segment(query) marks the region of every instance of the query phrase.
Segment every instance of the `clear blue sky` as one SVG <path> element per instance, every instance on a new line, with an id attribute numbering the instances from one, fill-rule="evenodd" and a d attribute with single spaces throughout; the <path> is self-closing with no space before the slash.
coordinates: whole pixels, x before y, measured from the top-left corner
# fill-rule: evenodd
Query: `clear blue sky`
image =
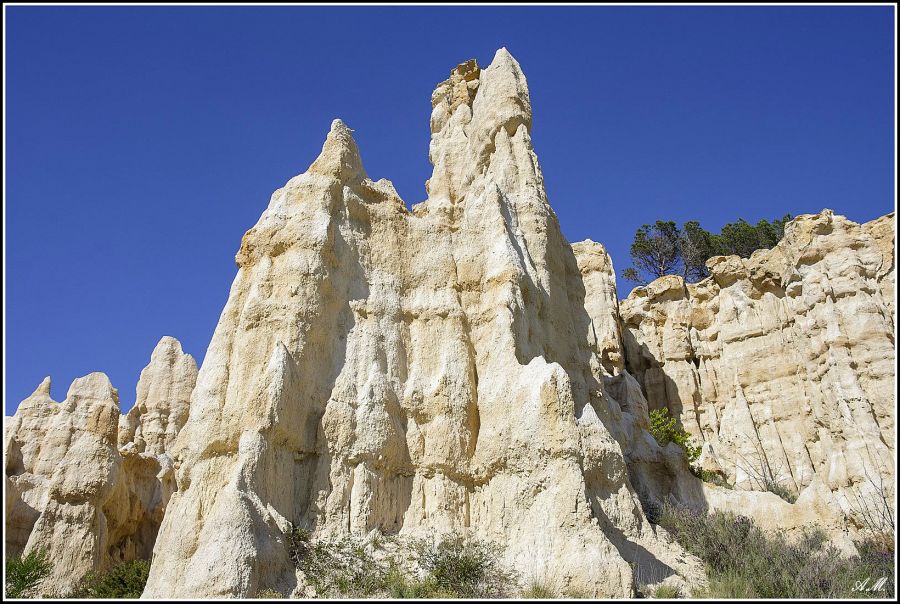
<path id="1" fill-rule="evenodd" d="M 629 240 L 639 225 L 659 219 L 699 219 L 709 230 L 742 216 L 751 221 L 830 208 L 862 222 L 893 210 L 894 157 L 893 9 L 888 7 L 458 7 L 452 8 L 170 7 L 6 7 L 6 410 L 9 414 L 49 373 L 55 398 L 61 401 L 74 377 L 104 370 L 119 390 L 123 411 L 133 405 L 137 378 L 159 337 L 172 334 L 201 362 L 236 272 L 233 258 L 243 233 L 256 222 L 274 190 L 305 169 L 318 153 L 332 119 L 339 116 L 354 129 L 369 175 L 391 179 L 408 205 L 422 200 L 431 168 L 427 160 L 431 90 L 459 63 L 474 56 L 484 66 L 503 45 L 518 59 L 528 79 L 534 112 L 533 136 L 551 201 L 570 242 L 590 237 L 607 245 L 618 270 L 627 265 Z"/>

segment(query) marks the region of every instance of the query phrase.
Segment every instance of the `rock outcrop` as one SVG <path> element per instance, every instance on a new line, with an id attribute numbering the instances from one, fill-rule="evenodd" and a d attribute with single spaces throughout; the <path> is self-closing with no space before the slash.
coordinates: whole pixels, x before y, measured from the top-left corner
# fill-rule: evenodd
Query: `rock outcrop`
<path id="1" fill-rule="evenodd" d="M 816 215 L 801 215 L 787 225 L 784 239 L 774 249 L 757 251 L 748 259 L 716 256 L 707 262 L 712 277 L 686 286 L 679 276 L 667 276 L 634 290 L 620 305 L 627 369 L 640 383 L 652 410 L 665 407 L 705 446 L 701 460 L 710 471 L 720 472 L 740 491 L 727 493 L 707 487 L 705 498 L 711 507 L 748 511 L 761 506 L 759 519 L 781 516 L 788 526 L 796 521 L 792 514 L 848 527 L 851 532 L 873 528 L 868 517 L 885 510 L 882 493 L 893 507 L 895 394 L 894 214 L 860 225 L 826 210 Z M 796 505 L 774 513 L 784 503 L 756 506 L 739 490 L 768 491 L 773 483 L 799 497 Z"/>
<path id="2" fill-rule="evenodd" d="M 151 356 L 151 362 L 142 371 L 138 382 L 136 402 L 130 411 L 119 420 L 118 443 L 121 449 L 131 443 L 137 453 L 163 454 L 168 451 L 188 417 L 191 394 L 194 388 L 198 370 L 193 357 L 183 352 L 180 342 L 173 337 L 165 336 L 158 343 Z"/>
<path id="3" fill-rule="evenodd" d="M 618 301 L 612 261 L 602 245 L 589 240 L 569 246 L 549 204 L 531 138 L 532 110 L 525 77 L 512 55 L 502 48 L 484 70 L 474 60 L 457 66 L 432 94 L 430 160 L 434 168 L 425 201 L 408 209 L 389 181 L 369 179 L 350 128 L 335 119 L 317 160 L 274 193 L 256 225 L 245 233 L 235 257 L 238 271 L 200 371 L 174 338 L 162 338 L 140 377 L 134 409 L 120 416 L 118 394 L 103 373 L 76 379 L 62 404 L 51 400 L 49 377 L 5 424 L 7 555 L 48 548 L 55 568 L 44 590 L 64 593 L 87 572 L 135 558 L 153 557 L 145 598 L 251 597 L 267 590 L 303 596 L 311 589 L 290 560 L 286 533 L 299 526 L 318 538 L 396 535 L 403 539 L 457 533 L 499 544 L 521 580 L 594 596 L 630 597 L 639 583 L 704 584 L 702 565 L 644 515 L 652 506 L 673 502 L 704 510 L 726 509 L 753 516 L 765 529 L 794 529 L 818 523 L 848 552 L 883 488 L 894 484 L 894 216 L 858 225 L 828 211 L 792 220 L 781 243 L 748 259 L 717 257 L 708 262 L 712 277 L 694 285 L 666 276 Z M 649 410 L 666 407 L 703 446 L 702 467 L 735 485 L 729 490 L 695 478 L 677 444 L 660 447 L 649 433 Z M 792 505 L 769 491 L 774 486 L 799 496 Z"/>
<path id="4" fill-rule="evenodd" d="M 19 555 L 39 548 L 48 551 L 53 573 L 41 586 L 42 593 L 66 595 L 88 571 L 105 569 L 115 563 L 138 558 L 149 559 L 165 509 L 175 485 L 173 465 L 163 450 L 156 449 L 168 425 L 174 434 L 176 419 L 164 419 L 166 412 L 183 406 L 193 380 L 197 370 L 192 358 L 182 353 L 177 339 L 163 338 L 138 384 L 138 398 L 143 410 L 134 415 L 137 435 L 145 435 L 137 443 L 119 434 L 120 413 L 118 392 L 103 373 L 94 373 L 74 381 L 63 403 L 50 399 L 50 378 L 46 378 L 33 394 L 20 404 L 14 416 L 6 420 L 4 445 L 6 492 L 6 555 Z"/>
<path id="5" fill-rule="evenodd" d="M 502 48 L 485 70 L 472 61 L 458 66 L 432 95 L 430 158 L 435 170 L 427 185 L 428 199 L 408 211 L 389 181 L 368 179 L 350 129 L 336 119 L 320 154 L 307 171 L 276 191 L 258 223 L 245 234 L 236 258 L 239 269 L 198 377 L 189 418 L 173 446 L 179 483 L 161 527 L 145 597 L 251 596 L 266 588 L 288 593 L 299 585 L 281 533 L 294 524 L 324 535 L 365 535 L 373 530 L 404 536 L 460 531 L 504 545 L 507 562 L 525 576 L 601 596 L 633 596 L 632 562 L 653 565 L 662 575 L 699 575 L 697 564 L 646 521 L 628 476 L 621 443 L 641 422 L 612 401 L 605 383 L 607 368 L 622 367 L 612 351 L 604 356 L 614 306 L 591 308 L 600 324 L 586 311 L 582 273 L 600 270 L 595 265 L 579 267 L 548 202 L 530 136 L 532 114 L 525 77 L 511 55 Z M 609 261 L 599 249 L 595 261 Z"/>

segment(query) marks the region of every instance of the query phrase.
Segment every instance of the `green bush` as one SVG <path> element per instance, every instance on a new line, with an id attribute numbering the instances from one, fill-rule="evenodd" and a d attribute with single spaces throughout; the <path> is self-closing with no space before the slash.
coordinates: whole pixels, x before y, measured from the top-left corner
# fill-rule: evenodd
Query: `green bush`
<path id="1" fill-rule="evenodd" d="M 692 466 L 691 470 L 694 475 L 701 480 L 727 489 L 733 489 L 733 485 L 727 482 L 726 478 L 719 473 L 697 467 Z"/>
<path id="2" fill-rule="evenodd" d="M 455 592 L 446 590 L 439 587 L 433 578 L 429 577 L 422 579 L 410 577 L 395 568 L 386 578 L 385 591 L 391 598 L 400 599 L 447 598 L 457 598 L 460 596 Z"/>
<path id="3" fill-rule="evenodd" d="M 666 506 L 661 514 L 660 525 L 667 529 L 686 550 L 700 558 L 706 565 L 710 583 L 705 595 L 709 597 L 800 598 L 890 597 L 894 592 L 894 561 L 892 539 L 889 552 L 885 546 L 886 541 L 859 543 L 859 556 L 846 558 L 829 542 L 822 530 L 808 529 L 797 539 L 789 540 L 784 533 L 766 534 L 748 518 L 720 512 L 707 515 Z M 870 587 L 882 577 L 886 577 L 885 591 L 869 592 L 856 589 L 867 580 Z"/>
<path id="4" fill-rule="evenodd" d="M 522 593 L 522 598 L 533 599 L 553 599 L 557 597 L 554 591 L 546 585 L 538 581 L 534 580 L 530 584 Z"/>
<path id="5" fill-rule="evenodd" d="M 785 501 L 792 504 L 796 502 L 797 494 L 783 485 L 773 480 L 763 480 L 763 488 L 767 491 L 773 493 Z"/>
<path id="6" fill-rule="evenodd" d="M 51 572 L 51 566 L 46 551 L 40 549 L 36 549 L 24 556 L 14 556 L 6 558 L 5 573 L 6 596 L 10 598 L 23 598 L 36 596 L 35 590 L 40 584 Z"/>
<path id="7" fill-rule="evenodd" d="M 675 599 L 683 597 L 680 590 L 676 587 L 669 585 L 661 585 L 656 588 L 652 596 L 657 599 Z"/>
<path id="8" fill-rule="evenodd" d="M 452 536 L 439 541 L 431 540 L 420 540 L 414 544 L 418 562 L 422 568 L 440 589 L 456 593 L 463 597 L 485 598 L 490 597 L 504 597 L 515 583 L 515 574 L 503 567 L 500 562 L 502 548 L 495 544 L 457 536 Z"/>
<path id="9" fill-rule="evenodd" d="M 145 587 L 150 572 L 150 562 L 146 560 L 134 560 L 119 564 L 106 571 L 93 571 L 87 574 L 72 593 L 66 598 L 122 598 L 135 599 L 140 597 Z"/>
<path id="10" fill-rule="evenodd" d="M 650 433 L 661 447 L 665 447 L 669 442 L 673 442 L 680 446 L 684 451 L 689 464 L 694 464 L 700 456 L 702 450 L 701 447 L 692 445 L 690 434 L 685 431 L 682 427 L 678 426 L 675 418 L 669 416 L 669 410 L 666 408 L 650 411 Z"/>
<path id="11" fill-rule="evenodd" d="M 403 558 L 414 558 L 423 572 L 422 578 L 404 570 L 393 556 L 378 558 L 350 539 L 313 541 L 309 532 L 298 528 L 293 528 L 285 535 L 291 559 L 304 575 L 319 597 L 352 596 L 364 597 L 421 598 L 494 597 L 511 593 L 515 577 L 499 563 L 501 548 L 495 545 L 455 536 L 440 540 L 419 540 L 408 543 L 409 555 Z"/>
<path id="12" fill-rule="evenodd" d="M 386 590 L 390 569 L 388 564 L 380 563 L 359 544 L 347 539 L 313 542 L 309 532 L 299 528 L 292 528 L 287 537 L 290 556 L 295 565 L 304 572 L 307 580 L 315 589 L 318 596 L 345 595 L 370 595 Z"/>

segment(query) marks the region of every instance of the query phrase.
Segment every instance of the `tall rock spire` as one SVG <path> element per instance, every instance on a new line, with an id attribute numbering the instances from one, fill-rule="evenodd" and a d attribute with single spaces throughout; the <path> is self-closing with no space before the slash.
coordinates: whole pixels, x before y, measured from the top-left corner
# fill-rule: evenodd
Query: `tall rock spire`
<path id="1" fill-rule="evenodd" d="M 579 267 L 549 205 L 530 137 L 531 109 L 526 80 L 516 60 L 502 48 L 484 70 L 474 60 L 458 65 L 432 95 L 430 158 L 435 166 L 426 201 L 408 213 L 388 182 L 368 180 L 349 128 L 335 120 L 318 160 L 276 192 L 257 224 L 245 234 L 237 259 L 240 267 L 197 379 L 188 420 L 175 442 L 180 490 L 172 498 L 158 537 L 145 597 L 255 596 L 262 588 L 301 594 L 297 575 L 286 554 L 283 531 L 292 524 L 329 537 L 361 537 L 375 531 L 411 538 L 456 531 L 504 545 L 504 560 L 528 576 L 556 581 L 601 596 L 633 596 L 632 564 L 638 551 L 688 576 L 696 570 L 686 553 L 656 538 L 642 514 L 616 436 L 638 421 L 614 413 L 604 394 L 598 344 L 592 339 Z"/>
<path id="2" fill-rule="evenodd" d="M 503 129 L 511 139 L 521 125 L 530 133 L 531 123 L 531 106 L 526 80 L 518 63 L 504 47 L 497 51 L 491 64 L 482 71 L 474 59 L 455 67 L 448 79 L 439 84 L 432 95 L 431 138 L 429 156 L 434 168 L 432 178 L 426 183 L 430 199 L 446 197 L 454 201 L 463 198 L 473 178 L 483 170 L 489 162 L 489 155 L 495 148 L 495 137 Z"/>

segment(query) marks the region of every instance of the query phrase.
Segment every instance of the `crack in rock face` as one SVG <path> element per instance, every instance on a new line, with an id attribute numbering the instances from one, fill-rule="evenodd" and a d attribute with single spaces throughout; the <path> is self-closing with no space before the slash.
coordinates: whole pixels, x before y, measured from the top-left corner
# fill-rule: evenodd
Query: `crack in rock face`
<path id="1" fill-rule="evenodd" d="M 523 584 L 533 581 L 596 597 L 633 597 L 641 576 L 697 588 L 706 582 L 701 563 L 645 518 L 644 505 L 673 502 L 700 510 L 729 509 L 753 515 L 769 529 L 795 529 L 810 520 L 824 525 L 846 550 L 853 547 L 840 523 L 853 514 L 851 498 L 866 474 L 893 479 L 893 466 L 870 466 L 893 455 L 893 415 L 887 390 L 893 377 L 893 217 L 859 226 L 829 212 L 796 218 L 777 247 L 746 260 L 734 257 L 710 259 L 711 279 L 690 285 L 668 276 L 618 301 L 612 261 L 601 243 L 567 243 L 549 203 L 531 137 L 532 111 L 525 74 L 509 52 L 501 48 L 485 69 L 472 60 L 458 65 L 431 96 L 428 198 L 409 210 L 389 180 L 370 180 L 350 127 L 334 119 L 317 160 L 273 194 L 258 222 L 244 234 L 236 255 L 237 273 L 200 371 L 175 338 L 163 338 L 140 377 L 134 409 L 120 416 L 118 394 L 102 373 L 76 380 L 62 404 L 51 400 L 49 377 L 5 424 L 7 554 L 48 547 L 54 555 L 53 586 L 64 589 L 92 570 L 153 554 L 145 598 L 251 597 L 267 590 L 302 596 L 309 587 L 290 559 L 286 533 L 297 526 L 319 538 L 424 537 L 459 533 L 498 545 Z M 649 411 L 664 406 L 703 444 L 702 464 L 734 481 L 737 491 L 715 487 L 695 479 L 677 445 L 659 446 L 649 433 Z M 759 490 L 737 461 L 762 449 L 776 477 L 801 493 L 796 505 Z"/>

